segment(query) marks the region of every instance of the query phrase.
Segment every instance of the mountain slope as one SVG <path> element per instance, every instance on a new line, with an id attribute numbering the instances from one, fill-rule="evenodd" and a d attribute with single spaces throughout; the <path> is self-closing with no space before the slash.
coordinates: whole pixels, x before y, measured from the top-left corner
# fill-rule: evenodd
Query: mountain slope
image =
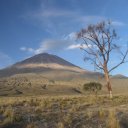
<path id="1" fill-rule="evenodd" d="M 44 64 L 55 63 L 66 66 L 75 66 L 76 68 L 76 66 L 69 62 L 55 55 L 50 54 L 46 53 L 43 53 L 39 54 L 27 59 L 15 64 L 15 66 L 17 65 L 28 64 L 32 63 L 31 64 L 33 63 L 38 64 L 42 64 L 43 63 Z"/>
<path id="2" fill-rule="evenodd" d="M 59 72 L 57 73 L 61 72 L 62 74 L 62 71 L 67 73 L 72 74 L 74 73 L 74 75 L 78 73 L 81 73 L 86 72 L 86 71 L 77 66 L 76 66 L 69 62 L 55 55 L 53 55 L 46 53 L 41 53 L 43 54 L 39 54 L 22 61 L 15 64 L 7 68 L 0 70 L 0 77 L 5 77 L 17 74 L 28 73 L 43 73 L 44 75 L 49 73 L 49 75 L 52 74 L 57 75 L 59 74 L 54 74 L 54 72 Z"/>
<path id="3" fill-rule="evenodd" d="M 121 74 L 118 74 L 113 76 L 110 78 L 117 79 L 127 79 L 128 77 L 125 76 Z"/>

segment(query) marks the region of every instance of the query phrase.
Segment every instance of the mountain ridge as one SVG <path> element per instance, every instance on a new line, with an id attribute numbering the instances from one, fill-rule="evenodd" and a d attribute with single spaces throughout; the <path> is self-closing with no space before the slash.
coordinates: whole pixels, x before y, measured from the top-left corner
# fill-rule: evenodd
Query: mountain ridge
<path id="1" fill-rule="evenodd" d="M 23 64 L 34 63 L 38 64 L 39 63 L 45 63 L 43 64 L 48 63 L 57 63 L 63 65 L 72 66 L 79 67 L 65 60 L 58 56 L 51 54 L 45 53 L 41 53 L 36 55 L 35 55 L 22 61 L 15 64 L 13 65 Z"/>
<path id="2" fill-rule="evenodd" d="M 36 55 L 19 62 L 16 63 L 8 67 L 1 70 L 0 71 L 0 77 L 9 76 L 17 74 L 28 73 L 43 73 L 56 70 L 63 71 L 74 72 L 78 73 L 85 72 L 87 71 L 83 69 L 63 59 L 62 58 L 55 55 L 50 54 L 46 53 L 43 53 Z"/>

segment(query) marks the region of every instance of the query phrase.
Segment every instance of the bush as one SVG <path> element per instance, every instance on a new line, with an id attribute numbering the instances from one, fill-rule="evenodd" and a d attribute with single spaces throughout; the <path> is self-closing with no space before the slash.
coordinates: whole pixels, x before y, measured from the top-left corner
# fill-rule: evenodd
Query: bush
<path id="1" fill-rule="evenodd" d="M 91 83 L 87 83 L 83 85 L 83 87 L 84 91 L 88 91 L 89 93 L 96 94 L 97 96 L 98 90 L 99 92 L 102 88 L 102 84 L 101 84 L 97 82 L 89 82 Z"/>

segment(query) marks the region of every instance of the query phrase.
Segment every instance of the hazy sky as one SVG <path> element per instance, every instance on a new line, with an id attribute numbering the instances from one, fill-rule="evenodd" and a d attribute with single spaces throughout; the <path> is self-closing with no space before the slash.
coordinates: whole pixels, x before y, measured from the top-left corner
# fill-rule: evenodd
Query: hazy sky
<path id="1" fill-rule="evenodd" d="M 118 33 L 120 37 L 119 41 L 120 45 L 127 43 L 128 39 L 128 0 L 0 0 L 0 68 L 2 68 L 31 56 L 42 52 L 46 52 L 57 55 L 83 68 L 90 70 L 94 70 L 93 65 L 91 66 L 86 61 L 86 64 L 83 60 L 84 53 L 78 48 L 79 44 L 75 38 L 75 33 L 79 31 L 84 27 L 91 23 L 96 23 L 103 20 L 108 20 L 108 19 L 112 20 L 113 25 Z M 124 74 L 128 76 L 128 64 L 125 64 L 113 72 L 113 74 L 120 73 Z M 116 63 L 117 59 L 116 57 L 112 63 Z"/>

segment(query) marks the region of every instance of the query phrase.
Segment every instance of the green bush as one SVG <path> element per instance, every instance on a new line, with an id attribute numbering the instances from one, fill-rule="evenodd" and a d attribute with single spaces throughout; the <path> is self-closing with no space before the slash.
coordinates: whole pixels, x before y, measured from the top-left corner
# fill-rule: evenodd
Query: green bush
<path id="1" fill-rule="evenodd" d="M 92 94 L 96 94 L 97 96 L 98 90 L 99 92 L 102 88 L 102 84 L 101 84 L 97 82 L 89 82 L 91 83 L 87 83 L 83 85 L 83 90 L 88 92 Z"/>

